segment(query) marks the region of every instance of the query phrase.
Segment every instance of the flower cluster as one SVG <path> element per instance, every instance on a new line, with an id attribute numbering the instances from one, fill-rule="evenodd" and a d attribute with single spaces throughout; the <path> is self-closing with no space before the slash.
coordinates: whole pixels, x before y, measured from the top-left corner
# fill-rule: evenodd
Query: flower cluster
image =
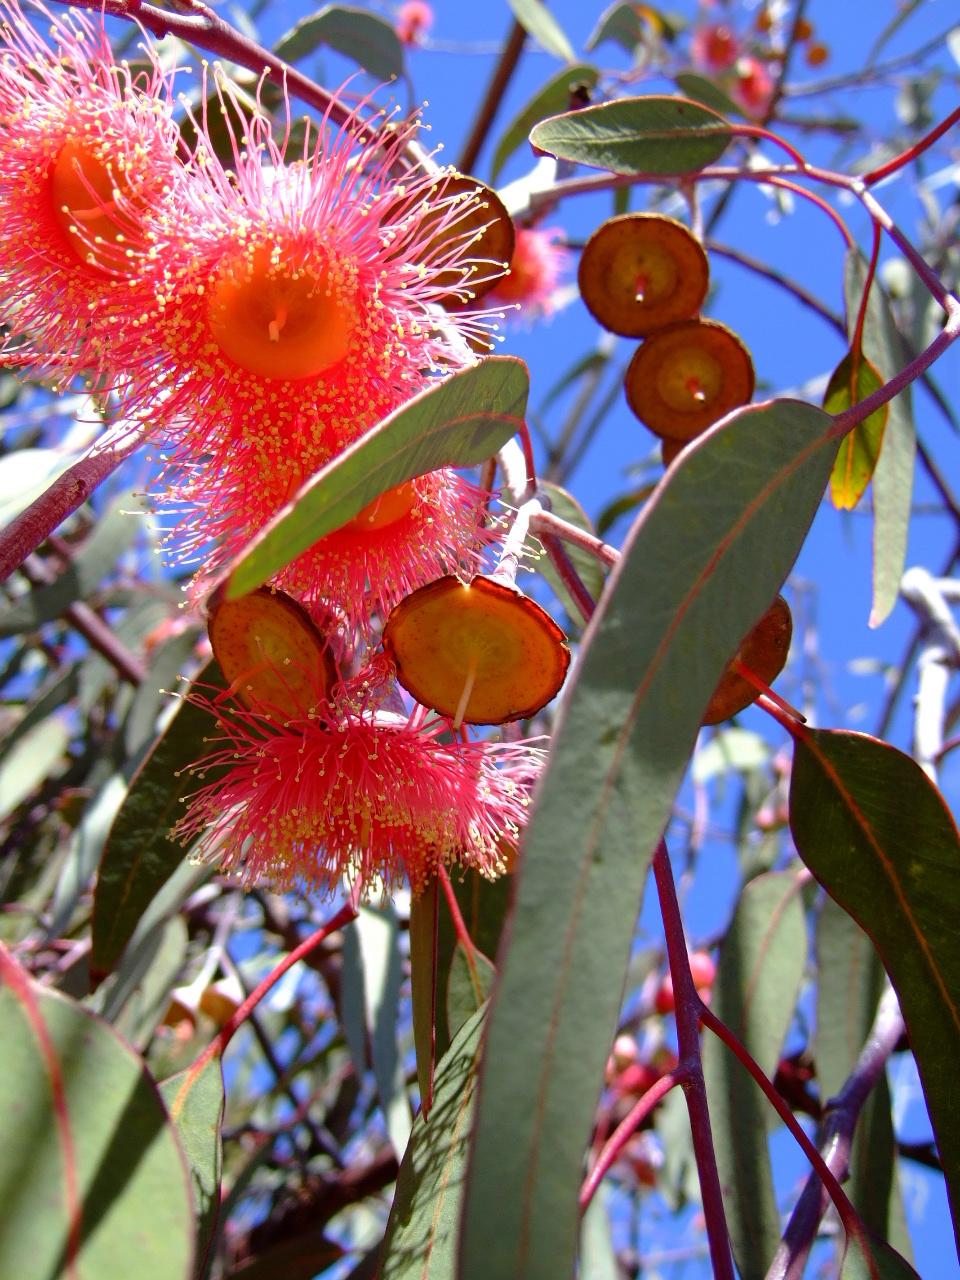
<path id="1" fill-rule="evenodd" d="M 218 716 L 219 739 L 201 767 L 212 779 L 196 793 L 177 833 L 185 842 L 200 837 L 201 851 L 217 855 L 225 868 L 238 870 L 247 882 L 267 875 L 276 883 L 332 891 L 344 877 L 365 886 L 378 882 L 390 889 L 405 876 L 416 893 L 443 867 L 459 863 L 493 879 L 507 869 L 525 820 L 530 785 L 540 766 L 540 752 L 524 744 L 496 744 L 484 741 L 443 741 L 449 722 L 425 716 L 422 707 L 408 713 L 384 708 L 386 670 L 374 661 L 355 678 L 338 686 L 335 696 L 280 722 L 261 707 L 246 708 L 235 701 L 208 704 Z"/>
<path id="2" fill-rule="evenodd" d="M 260 102 L 251 110 L 219 72 L 203 71 L 202 101 L 217 103 L 231 143 L 217 149 L 204 111 L 194 116 L 146 41 L 136 68 L 115 61 L 102 26 L 75 13 L 55 17 L 38 2 L 1 1 L 0 16 L 0 202 L 6 227 L 0 258 L 4 358 L 66 384 L 77 377 L 116 397 L 124 418 L 164 445 L 158 499 L 177 515 L 170 557 L 198 565 L 190 591 L 198 602 L 237 554 L 318 470 L 438 377 L 469 365 L 490 320 L 467 303 L 507 265 L 482 254 L 486 205 L 480 188 L 409 154 L 418 121 L 399 121 L 363 100 L 343 120 L 293 121 L 287 102 L 284 137 Z M 388 711 L 356 690 L 370 685 L 369 674 L 342 683 L 336 713 L 298 706 L 280 723 L 250 705 L 217 710 L 231 747 L 215 756 L 219 780 L 199 792 L 180 830 L 191 837 L 210 827 L 202 846 L 248 874 L 331 887 L 343 873 L 392 883 L 403 870 L 416 889 L 438 865 L 461 860 L 496 875 L 517 833 L 536 756 L 480 742 L 439 743 L 446 721 L 425 722 L 425 711 Z M 340 657 L 346 665 L 355 644 L 371 650 L 388 611 L 407 594 L 440 575 L 476 573 L 491 533 L 484 519 L 489 496 L 446 469 L 393 488 L 292 562 L 273 584 L 314 619 L 335 619 Z M 267 664 L 289 661 L 281 647 L 261 654 Z"/>

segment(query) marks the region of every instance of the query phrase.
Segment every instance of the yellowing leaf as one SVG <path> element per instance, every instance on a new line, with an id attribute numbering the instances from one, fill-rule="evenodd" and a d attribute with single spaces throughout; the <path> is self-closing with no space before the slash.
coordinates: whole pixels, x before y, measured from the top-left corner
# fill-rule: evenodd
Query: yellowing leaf
<path id="1" fill-rule="evenodd" d="M 888 415 L 888 406 L 884 405 L 869 416 L 848 434 L 841 445 L 830 479 L 830 493 L 834 506 L 840 510 L 853 509 L 858 503 L 871 479 L 879 457 Z M 823 407 L 832 414 L 838 414 L 851 408 L 879 389 L 885 383 L 877 368 L 858 351 L 850 350 L 831 376 L 824 398 Z"/>

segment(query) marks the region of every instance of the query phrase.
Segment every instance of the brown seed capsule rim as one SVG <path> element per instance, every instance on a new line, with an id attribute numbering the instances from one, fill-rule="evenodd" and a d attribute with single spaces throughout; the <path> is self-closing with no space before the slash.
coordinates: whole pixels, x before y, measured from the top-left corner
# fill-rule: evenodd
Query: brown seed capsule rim
<path id="1" fill-rule="evenodd" d="M 750 402 L 755 388 L 755 373 L 751 355 L 745 343 L 727 326 L 713 319 L 696 318 L 677 322 L 657 331 L 639 346 L 628 366 L 624 380 L 626 396 L 631 409 L 640 421 L 659 437 L 689 442 L 729 412 Z M 719 393 L 714 395 L 699 409 L 683 410 L 669 404 L 664 398 L 660 385 L 666 374 L 662 363 L 671 356 L 698 348 L 720 365 L 723 378 Z"/>
<path id="2" fill-rule="evenodd" d="M 702 721 L 703 725 L 713 725 L 729 719 L 753 703 L 759 695 L 757 688 L 733 668 L 738 659 L 751 669 L 765 684 L 770 685 L 782 671 L 788 657 L 792 636 L 792 616 L 787 602 L 782 595 L 778 595 L 771 606 L 745 637 L 735 656 L 727 666 L 708 705 Z"/>
<path id="3" fill-rule="evenodd" d="M 482 259 L 485 263 L 509 265 L 515 249 L 515 226 L 506 206 L 495 191 L 485 183 L 469 175 L 453 171 L 437 176 L 434 193 L 425 201 L 420 230 L 428 239 L 422 257 L 429 258 L 440 244 L 465 236 L 469 233 L 479 233 L 479 238 L 464 251 L 464 263 Z M 450 310 L 469 305 L 495 287 L 501 277 L 492 267 L 464 277 L 457 268 L 442 270 L 436 275 L 436 284 L 451 291 L 439 300 Z M 451 226 L 433 236 L 429 235 L 431 218 L 439 219 L 440 214 L 431 210 L 430 204 L 475 194 L 476 198 L 466 215 Z M 414 212 L 420 204 L 402 205 L 404 216 Z M 457 287 L 462 285 L 471 296 L 466 302 L 458 293 Z"/>
<path id="4" fill-rule="evenodd" d="M 274 717 L 271 711 L 290 712 L 290 718 L 308 712 L 319 696 L 326 696 L 338 677 L 336 662 L 330 647 L 303 606 L 285 593 L 269 587 L 261 587 L 235 600 L 216 600 L 211 606 L 208 618 L 208 632 L 212 649 L 226 681 L 244 705 Z M 277 678 L 278 667 L 257 653 L 254 627 L 259 623 L 262 632 L 265 625 L 291 643 L 293 664 L 285 669 L 283 678 Z M 294 687 L 303 691 L 302 704 L 291 696 Z M 308 670 L 303 660 L 308 651 L 315 664 Z M 299 654 L 292 636 L 300 639 Z M 290 685 L 291 693 L 286 692 L 284 684 Z"/>
<path id="5" fill-rule="evenodd" d="M 549 614 L 516 587 L 478 574 L 468 584 L 449 574 L 413 592 L 395 607 L 384 626 L 383 647 L 395 668 L 398 681 L 417 701 L 447 717 L 469 724 L 499 724 L 532 717 L 558 694 L 570 663 L 570 651 L 563 632 Z M 459 603 L 463 627 L 470 625 L 469 613 L 496 619 L 513 632 L 514 645 L 527 669 L 511 672 L 492 667 L 489 653 L 478 659 L 473 684 L 464 707 L 458 706 L 469 676 L 466 659 L 457 654 L 452 660 L 444 644 L 456 638 L 456 612 Z"/>
<path id="6" fill-rule="evenodd" d="M 601 224 L 589 238 L 581 254 L 578 270 L 578 283 L 584 304 L 598 322 L 609 331 L 628 337 L 644 337 L 672 323 L 695 316 L 705 300 L 709 281 L 709 265 L 703 246 L 682 222 L 663 214 L 638 212 L 618 215 Z M 651 300 L 645 302 L 636 298 L 637 281 L 620 270 L 630 258 L 634 254 L 657 252 L 673 260 L 673 269 Z"/>

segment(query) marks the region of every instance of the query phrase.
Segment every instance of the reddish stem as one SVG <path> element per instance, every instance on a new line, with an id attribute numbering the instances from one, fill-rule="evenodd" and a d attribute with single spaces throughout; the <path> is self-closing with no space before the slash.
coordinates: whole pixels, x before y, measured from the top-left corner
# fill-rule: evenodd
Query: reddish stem
<path id="1" fill-rule="evenodd" d="M 864 174 L 861 180 L 866 186 L 871 186 L 903 167 L 923 153 L 960 120 L 960 107 L 957 107 L 947 118 L 907 149 L 880 166 Z"/>
<path id="2" fill-rule="evenodd" d="M 733 1053 L 757 1083 L 803 1151 L 832 1200 L 848 1238 L 854 1238 L 863 1252 L 874 1280 L 879 1280 L 872 1260 L 868 1236 L 859 1216 L 834 1175 L 784 1100 L 742 1043 L 702 1001 L 694 990 L 694 997 L 699 1005 L 699 1020 L 716 1035 Z"/>
<path id="3" fill-rule="evenodd" d="M 771 131 L 759 126 L 744 124 L 731 125 L 731 131 L 734 136 L 755 138 L 770 142 L 779 147 L 792 157 L 798 166 L 804 169 L 808 166 L 804 156 L 786 140 Z"/>
<path id="4" fill-rule="evenodd" d="M 950 295 L 945 295 L 946 299 L 944 304 L 948 312 L 948 318 L 944 327 L 934 340 L 920 353 L 878 390 L 843 412 L 834 416 L 834 424 L 829 433 L 833 438 L 842 438 L 877 410 L 889 402 L 914 381 L 947 350 L 960 334 L 960 303 Z"/>
<path id="5" fill-rule="evenodd" d="M 82 457 L 53 482 L 51 486 L 13 520 L 0 535 L 0 582 L 5 581 L 46 539 L 62 522 L 85 502 L 96 488 L 114 472 L 143 442 L 143 436 L 137 435 L 113 446 L 99 447 Z"/>
<path id="6" fill-rule="evenodd" d="M 146 676 L 145 667 L 116 636 L 108 624 L 88 605 L 82 602 L 74 602 L 65 609 L 63 616 L 82 637 L 112 665 L 119 675 L 133 685 L 138 686 Z M 20 571 L 33 586 L 51 585 L 58 578 L 39 557 L 31 554 L 20 567 Z"/>
<path id="7" fill-rule="evenodd" d="M 620 551 L 592 534 L 570 523 L 552 512 L 543 510 L 531 519 L 531 530 L 539 536 L 545 531 L 586 551 L 608 567 L 613 567 L 619 562 L 621 555 Z"/>
<path id="8" fill-rule="evenodd" d="M 356 904 L 351 900 L 339 910 L 330 921 L 323 925 L 284 957 L 271 972 L 254 989 L 225 1024 L 219 1033 L 188 1070 L 183 1083 L 170 1108 L 171 1116 L 176 1119 L 190 1090 L 205 1068 L 213 1059 L 221 1057 L 234 1035 L 261 1001 L 291 967 L 313 951 L 330 935 L 355 920 L 359 912 Z"/>
<path id="9" fill-rule="evenodd" d="M 734 672 L 754 687 L 766 699 L 777 705 L 784 713 L 802 724 L 806 724 L 806 718 L 788 702 L 776 693 L 741 659 L 735 658 L 732 664 Z"/>
<path id="10" fill-rule="evenodd" d="M 478 1006 L 483 1003 L 484 996 L 480 982 L 476 959 L 476 949 L 465 922 L 453 887 L 445 867 L 439 866 L 437 874 L 438 879 L 443 888 L 457 938 L 463 948 Z"/>
<path id="11" fill-rule="evenodd" d="M 581 1189 L 579 1203 L 581 1211 L 585 1211 L 603 1179 L 639 1126 L 661 1100 L 676 1086 L 685 1084 L 690 1078 L 690 1072 L 685 1068 L 678 1067 L 662 1076 L 640 1097 L 603 1146 Z"/>
<path id="12" fill-rule="evenodd" d="M 565 548 L 557 537 L 544 531 L 538 535 L 554 567 L 577 606 L 585 621 L 589 621 L 596 607 L 595 601 L 580 577 Z"/>
<path id="13" fill-rule="evenodd" d="M 869 294 L 874 280 L 878 263 L 881 243 L 881 226 L 874 221 L 873 226 L 873 244 L 862 296 L 859 306 L 855 329 L 852 341 L 852 349 L 855 361 L 862 348 L 863 331 L 867 314 Z"/>
<path id="14" fill-rule="evenodd" d="M 537 485 L 537 474 L 531 437 L 526 421 L 521 421 L 517 431 L 520 437 L 526 471 L 527 485 L 524 497 L 528 497 L 535 493 Z"/>
<path id="15" fill-rule="evenodd" d="M 844 239 L 847 250 L 853 248 L 855 243 L 853 237 L 840 214 L 825 200 L 815 193 L 785 177 L 775 176 L 769 180 L 771 185 L 788 191 L 811 202 L 829 217 L 837 227 Z"/>
<path id="16" fill-rule="evenodd" d="M 712 1135 L 700 1047 L 699 1022 L 705 1008 L 697 992 L 689 964 L 687 946 L 669 858 L 665 843 L 661 840 L 654 855 L 653 868 L 664 927 L 667 953 L 674 990 L 679 1064 L 688 1077 L 682 1083 L 691 1126 L 692 1140 L 703 1202 L 703 1211 L 714 1280 L 736 1280 Z"/>

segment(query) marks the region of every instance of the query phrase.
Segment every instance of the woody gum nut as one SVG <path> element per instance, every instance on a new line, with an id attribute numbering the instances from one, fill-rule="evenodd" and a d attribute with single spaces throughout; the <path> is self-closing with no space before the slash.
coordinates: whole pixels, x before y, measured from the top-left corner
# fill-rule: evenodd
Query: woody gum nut
<path id="1" fill-rule="evenodd" d="M 302 607 L 284 593 L 261 588 L 234 601 L 221 600 L 213 607 L 207 624 L 213 653 L 226 679 L 246 706 L 282 721 L 302 716 L 324 698 L 338 676 L 333 656 L 324 639 Z"/>
<path id="2" fill-rule="evenodd" d="M 515 227 L 507 209 L 492 188 L 472 177 L 457 173 L 438 175 L 434 197 L 419 210 L 400 207 L 399 213 L 404 216 L 416 213 L 419 218 L 421 236 L 430 238 L 423 255 L 425 259 L 436 258 L 448 246 L 450 250 L 469 242 L 469 258 L 487 265 L 466 279 L 458 268 L 438 272 L 436 283 L 441 287 L 450 289 L 450 294 L 440 300 L 446 306 L 455 308 L 464 304 L 457 291 L 462 286 L 476 299 L 494 287 L 501 275 L 497 267 L 507 268 L 513 255 L 515 243 Z M 461 216 L 455 215 L 440 225 L 452 205 L 454 210 L 463 207 Z M 431 223 L 438 226 L 437 233 L 431 237 Z"/>
<path id="3" fill-rule="evenodd" d="M 582 251 L 578 272 L 578 283 L 585 306 L 604 328 L 623 336 L 643 337 L 671 323 L 696 316 L 706 296 L 709 275 L 708 262 L 702 246 L 683 224 L 664 215 L 636 213 L 615 217 L 602 224 L 592 235 Z"/>
<path id="4" fill-rule="evenodd" d="M 694 438 L 732 410 L 750 402 L 756 381 L 749 351 L 731 329 L 715 321 L 698 319 L 680 322 L 657 331 L 640 346 L 631 361 L 625 377 L 625 390 L 630 407 L 639 419 L 658 436 L 686 442 Z"/>
<path id="5" fill-rule="evenodd" d="M 390 614 L 383 635 L 383 647 L 395 666 L 399 683 L 418 701 L 459 723 L 498 724 L 531 717 L 552 699 L 562 686 L 571 656 L 562 631 L 544 610 L 514 587 L 479 575 L 467 585 L 451 574 L 425 586 L 404 599 Z"/>
<path id="6" fill-rule="evenodd" d="M 781 671 L 787 660 L 792 636 L 792 617 L 786 600 L 778 595 L 773 604 L 744 639 L 733 661 L 729 664 L 712 697 L 702 721 L 703 725 L 712 725 L 728 719 L 753 703 L 759 695 L 759 689 L 733 669 L 738 660 L 746 666 L 765 684 L 770 684 Z"/>

